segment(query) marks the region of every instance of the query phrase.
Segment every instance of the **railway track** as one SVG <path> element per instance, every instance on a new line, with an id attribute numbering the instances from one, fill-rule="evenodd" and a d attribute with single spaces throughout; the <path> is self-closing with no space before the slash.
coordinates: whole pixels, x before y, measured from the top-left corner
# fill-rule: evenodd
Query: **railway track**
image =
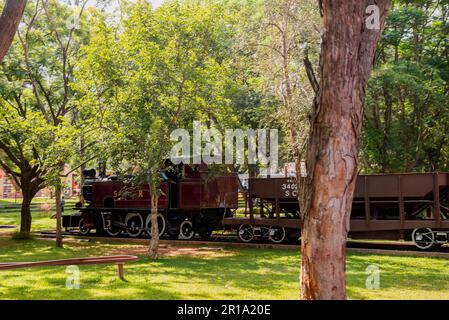
<path id="1" fill-rule="evenodd" d="M 436 246 L 431 249 L 423 251 L 410 242 L 394 242 L 354 241 L 349 240 L 347 248 L 348 252 L 378 254 L 401 255 L 408 255 L 424 257 L 434 257 L 449 258 L 449 247 L 443 246 Z M 210 239 L 206 240 L 202 239 L 195 239 L 189 240 L 161 238 L 160 243 L 166 245 L 197 245 L 220 246 L 247 248 L 276 249 L 288 249 L 297 250 L 300 245 L 300 240 L 294 243 L 276 244 L 266 241 L 262 241 L 250 243 L 239 242 L 237 236 L 227 235 L 212 235 Z M 133 238 L 125 236 L 113 237 L 98 235 L 80 235 L 76 232 L 64 232 L 63 235 L 66 238 L 80 239 L 88 241 L 112 241 L 117 242 L 124 241 L 141 244 L 148 244 L 148 238 L 143 237 L 137 238 Z M 33 233 L 39 238 L 51 239 L 55 239 L 55 231 L 50 230 Z"/>

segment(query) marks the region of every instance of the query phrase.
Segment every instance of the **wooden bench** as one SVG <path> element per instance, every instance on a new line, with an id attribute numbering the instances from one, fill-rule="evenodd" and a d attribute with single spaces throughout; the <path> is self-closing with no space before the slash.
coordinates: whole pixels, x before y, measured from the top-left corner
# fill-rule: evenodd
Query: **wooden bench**
<path id="1" fill-rule="evenodd" d="M 58 260 L 43 261 L 33 262 L 20 262 L 0 263 L 0 270 L 8 270 L 22 268 L 42 267 L 55 266 L 85 265 L 113 264 L 117 264 L 117 275 L 119 279 L 124 280 L 124 264 L 127 262 L 133 262 L 138 260 L 138 256 L 124 255 L 117 256 L 106 256 L 98 257 L 78 258 Z"/>

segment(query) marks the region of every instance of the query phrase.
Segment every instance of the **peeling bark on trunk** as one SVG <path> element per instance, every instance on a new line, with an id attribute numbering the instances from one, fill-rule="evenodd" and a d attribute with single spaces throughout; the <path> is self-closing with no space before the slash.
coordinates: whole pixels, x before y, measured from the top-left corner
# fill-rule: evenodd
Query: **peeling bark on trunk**
<path id="1" fill-rule="evenodd" d="M 305 181 L 302 198 L 305 214 L 303 218 L 301 277 L 301 299 L 346 299 L 345 267 L 346 243 L 353 196 L 357 174 L 359 139 L 361 131 L 365 90 L 372 67 L 377 45 L 390 5 L 390 0 L 321 0 L 323 10 L 324 26 L 320 67 L 321 78 L 319 91 L 315 100 L 311 121 L 311 130 L 308 147 L 307 164 L 308 177 Z M 370 12 L 366 13 L 369 5 L 377 5 L 380 13 L 380 29 L 367 29 L 367 20 Z"/>
<path id="2" fill-rule="evenodd" d="M 4 57 L 7 53 L 11 45 L 23 15 L 27 0 L 8 0 L 5 6 L 2 14 L 0 18 L 0 63 L 2 62 Z"/>
<path id="3" fill-rule="evenodd" d="M 158 201 L 159 197 L 158 197 L 156 192 L 152 192 L 151 195 L 151 233 L 151 237 L 149 249 L 149 257 L 152 259 L 157 259 L 159 255 L 158 251 L 159 243 L 159 238 L 158 215 Z"/>

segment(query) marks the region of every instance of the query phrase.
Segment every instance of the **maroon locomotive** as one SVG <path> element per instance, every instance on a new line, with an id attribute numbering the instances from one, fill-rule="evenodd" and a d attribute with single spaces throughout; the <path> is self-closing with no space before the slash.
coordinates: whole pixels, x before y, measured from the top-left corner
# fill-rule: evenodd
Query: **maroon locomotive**
<path id="1" fill-rule="evenodd" d="M 237 175 L 226 175 L 211 177 L 206 164 L 190 166 L 181 164 L 170 168 L 170 170 L 162 173 L 163 180 L 160 185 L 162 193 L 158 202 L 158 224 L 161 237 L 165 234 L 174 237 L 180 237 L 184 239 L 190 239 L 196 234 L 207 238 L 213 230 L 222 229 L 222 219 L 230 215 L 238 206 L 238 195 L 239 181 Z M 81 234 L 88 234 L 93 228 L 98 233 L 105 233 L 110 236 L 118 236 L 122 231 L 133 237 L 137 237 L 145 233 L 150 234 L 151 227 L 150 216 L 150 194 L 148 185 L 137 187 L 120 182 L 114 177 L 95 178 L 95 170 L 89 170 L 82 191 L 87 206 L 77 208 L 79 213 L 63 217 L 63 224 L 64 228 L 78 227 Z"/>

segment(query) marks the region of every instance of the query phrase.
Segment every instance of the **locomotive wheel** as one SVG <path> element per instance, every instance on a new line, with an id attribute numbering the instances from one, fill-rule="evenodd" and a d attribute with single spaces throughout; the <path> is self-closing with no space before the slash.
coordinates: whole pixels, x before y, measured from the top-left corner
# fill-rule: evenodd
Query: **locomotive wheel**
<path id="1" fill-rule="evenodd" d="M 90 233 L 91 229 L 92 228 L 87 227 L 85 224 L 85 219 L 83 218 L 81 218 L 79 222 L 79 234 L 84 235 L 88 235 Z"/>
<path id="2" fill-rule="evenodd" d="M 162 214 L 158 214 L 157 220 L 158 222 L 159 233 L 159 237 L 160 237 L 165 234 L 166 224 L 165 219 L 163 215 Z M 148 230 L 148 234 L 151 238 L 151 225 L 152 227 L 151 218 L 151 214 L 149 214 L 146 220 L 146 227 Z"/>
<path id="3" fill-rule="evenodd" d="M 128 213 L 125 219 L 125 223 L 127 227 L 126 231 L 129 236 L 134 238 L 138 237 L 142 234 L 143 230 L 143 220 L 142 216 L 138 213 Z"/>
<path id="4" fill-rule="evenodd" d="M 180 235 L 182 239 L 189 240 L 193 238 L 195 234 L 192 222 L 191 222 L 187 220 L 183 222 L 182 222 L 180 226 Z"/>
<path id="5" fill-rule="evenodd" d="M 114 237 L 118 236 L 121 232 L 122 231 L 120 227 L 111 226 L 111 228 L 109 229 L 105 229 L 105 232 L 110 236 Z M 116 217 L 119 223 L 122 223 L 122 219 L 119 215 Z M 111 221 L 111 224 L 113 224 L 113 221 Z"/>
<path id="6" fill-rule="evenodd" d="M 247 243 L 251 242 L 254 238 L 254 234 L 253 227 L 250 225 L 241 225 L 239 229 L 238 236 L 241 241 Z"/>
<path id="7" fill-rule="evenodd" d="M 413 241 L 416 247 L 420 249 L 425 250 L 429 249 L 434 245 L 435 241 L 435 236 L 433 232 L 430 228 L 418 228 L 413 231 L 412 236 Z"/>
<path id="8" fill-rule="evenodd" d="M 272 242 L 277 244 L 281 243 L 285 240 L 286 236 L 286 233 L 284 228 L 282 227 L 271 227 L 269 233 L 269 238 Z"/>

